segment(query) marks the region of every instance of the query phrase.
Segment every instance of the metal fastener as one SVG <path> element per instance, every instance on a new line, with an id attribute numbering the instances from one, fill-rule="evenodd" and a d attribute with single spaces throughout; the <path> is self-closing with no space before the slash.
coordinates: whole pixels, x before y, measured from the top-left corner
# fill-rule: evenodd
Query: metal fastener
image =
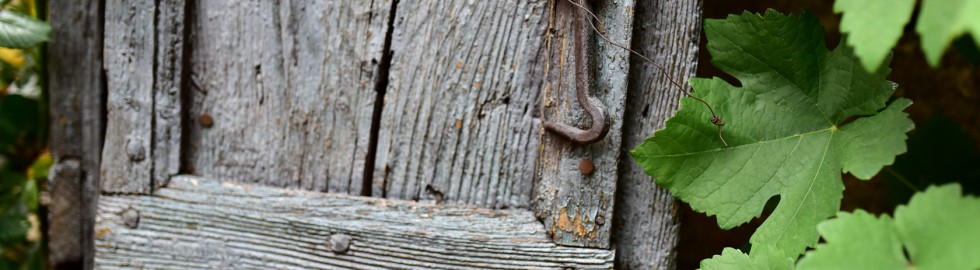
<path id="1" fill-rule="evenodd" d="M 140 218 L 140 214 L 137 210 L 130 208 L 128 208 L 122 212 L 121 215 L 123 221 L 126 226 L 133 229 L 137 228 L 139 223 Z"/>
<path id="2" fill-rule="evenodd" d="M 146 152 L 145 148 L 142 144 L 140 138 L 136 137 L 137 138 L 128 138 L 126 148 L 126 153 L 129 159 L 134 162 L 138 162 L 144 160 L 146 156 L 145 152 Z"/>
<path id="3" fill-rule="evenodd" d="M 584 175 L 590 175 L 594 170 L 594 165 L 592 160 L 590 159 L 582 159 L 579 164 L 579 168 L 581 173 Z"/>
<path id="4" fill-rule="evenodd" d="M 331 235 L 327 244 L 330 249 L 335 253 L 342 254 L 346 253 L 349 249 L 351 241 L 351 237 L 348 235 L 339 233 Z"/>
<path id="5" fill-rule="evenodd" d="M 202 127 L 207 128 L 208 128 L 212 127 L 214 122 L 212 117 L 207 113 L 202 113 L 199 118 L 199 123 Z"/>

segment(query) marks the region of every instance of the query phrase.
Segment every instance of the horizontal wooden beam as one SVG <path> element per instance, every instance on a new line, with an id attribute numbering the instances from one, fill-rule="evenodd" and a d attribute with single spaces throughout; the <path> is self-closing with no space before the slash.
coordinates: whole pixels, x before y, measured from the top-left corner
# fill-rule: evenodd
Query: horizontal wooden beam
<path id="1" fill-rule="evenodd" d="M 295 268 L 300 269 L 327 268 L 393 269 L 402 268 L 482 268 L 523 269 L 544 268 L 607 269 L 612 267 L 615 250 L 567 247 L 554 245 L 541 223 L 527 210 L 492 210 L 454 205 L 442 205 L 322 193 L 222 182 L 190 176 L 175 176 L 166 187 L 155 191 L 153 195 L 104 194 L 100 199 L 96 228 L 96 268 L 154 268 L 187 269 L 213 268 L 230 269 L 254 268 L 267 269 Z"/>

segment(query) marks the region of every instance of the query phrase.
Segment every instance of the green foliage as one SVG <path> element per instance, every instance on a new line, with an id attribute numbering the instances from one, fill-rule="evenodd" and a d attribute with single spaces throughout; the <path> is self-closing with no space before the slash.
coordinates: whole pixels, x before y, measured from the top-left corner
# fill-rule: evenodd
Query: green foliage
<path id="1" fill-rule="evenodd" d="M 24 239 L 30 226 L 27 220 L 28 209 L 27 205 L 21 200 L 24 196 L 24 186 L 28 179 L 22 175 L 12 171 L 5 167 L 0 169 L 0 203 L 0 246 L 3 246 L 21 241 Z"/>
<path id="2" fill-rule="evenodd" d="M 861 209 L 853 213 L 840 213 L 836 218 L 823 222 L 817 227 L 826 244 L 818 244 L 816 251 L 809 252 L 799 264 L 799 269 L 840 269 L 844 268 L 865 269 L 902 269 L 906 266 L 900 240 L 896 231 L 894 221 L 887 215 L 877 218 Z"/>
<path id="3" fill-rule="evenodd" d="M 42 114 L 40 102 L 37 100 L 18 95 L 8 95 L 0 98 L 0 155 L 5 156 L 14 169 L 21 171 L 31 165 L 44 148 L 47 140 L 43 137 L 46 127 L 46 120 Z"/>
<path id="4" fill-rule="evenodd" d="M 837 0 L 834 7 L 835 12 L 842 13 L 841 32 L 849 34 L 849 45 L 853 47 L 867 70 L 875 70 L 881 66 L 882 60 L 895 45 L 905 25 L 911 18 L 915 0 L 881 1 Z M 933 66 L 937 66 L 943 53 L 955 39 L 969 33 L 976 39 L 980 37 L 980 0 L 922 0 L 922 5 L 916 25 L 916 31 L 921 37 L 922 47 L 928 62 Z"/>
<path id="5" fill-rule="evenodd" d="M 836 218 L 819 223 L 818 230 L 826 243 L 819 244 L 800 259 L 795 268 L 800 270 L 819 269 L 869 269 L 970 270 L 980 268 L 980 256 L 976 256 L 976 251 L 980 249 L 980 201 L 980 197 L 962 196 L 959 184 L 954 183 L 938 187 L 934 186 L 914 196 L 909 203 L 896 209 L 894 219 L 886 215 L 878 217 L 861 210 L 851 213 L 839 213 Z M 723 254 L 702 262 L 702 269 L 792 269 L 791 259 L 771 248 L 764 248 L 759 252 L 753 251 L 750 256 L 733 249 L 726 249 Z M 909 252 L 907 257 L 903 250 Z"/>
<path id="6" fill-rule="evenodd" d="M 843 13 L 840 25 L 840 32 L 849 33 L 847 44 L 854 48 L 855 54 L 859 56 L 864 67 L 870 71 L 877 70 L 888 56 L 902 34 L 904 25 L 909 21 L 915 6 L 915 0 L 872 1 L 862 0 L 837 0 L 834 5 L 834 12 Z"/>
<path id="7" fill-rule="evenodd" d="M 710 259 L 705 260 L 701 262 L 701 269 L 710 270 L 741 269 L 755 269 L 786 270 L 793 269 L 793 260 L 774 247 L 770 246 L 761 246 L 753 248 L 752 256 L 742 253 L 741 251 L 731 248 L 725 248 L 721 255 L 716 255 Z"/>
<path id="8" fill-rule="evenodd" d="M 30 48 L 49 40 L 51 29 L 49 25 L 44 22 L 11 10 L 2 10 L 0 13 L 0 46 L 10 48 Z"/>
<path id="9" fill-rule="evenodd" d="M 47 40 L 50 30 L 46 23 L 20 13 L 37 14 L 34 1 L 13 1 L 3 3 L 4 10 L 0 11 L 0 46 L 24 49 L 0 48 L 0 269 L 42 269 L 44 265 L 44 242 L 40 233 L 39 194 L 52 162 L 50 155 L 46 153 L 47 141 L 47 119 L 41 51 L 36 45 Z"/>
<path id="10" fill-rule="evenodd" d="M 832 216 L 838 211 L 843 188 L 841 172 L 848 172 L 862 179 L 868 179 L 905 150 L 905 133 L 913 128 L 913 124 L 902 110 L 912 102 L 899 98 L 886 107 L 886 101 L 897 86 L 885 79 L 889 69 L 882 69 L 872 74 L 859 67 L 855 57 L 845 45 L 829 52 L 824 44 L 823 30 L 813 15 L 789 16 L 770 10 L 763 16 L 747 13 L 722 20 L 706 20 L 705 27 L 709 49 L 715 66 L 739 79 L 743 87 L 735 87 L 718 78 L 709 79 L 697 78 L 691 81 L 697 95 L 712 105 L 714 111 L 729 124 L 723 130 L 730 147 L 725 147 L 718 137 L 717 128 L 709 122 L 712 110 L 690 98 L 681 99 L 681 110 L 666 122 L 666 127 L 631 151 L 634 159 L 663 187 L 697 211 L 716 216 L 720 227 L 728 229 L 758 217 L 768 199 L 778 195 L 780 200 L 774 211 L 749 240 L 753 246 L 772 246 L 791 256 L 797 255 L 818 241 L 816 224 Z"/>
<path id="11" fill-rule="evenodd" d="M 959 269 L 968 270 L 980 268 L 980 259 L 976 253 L 980 247 L 980 198 L 961 195 L 961 187 L 957 184 L 951 184 L 938 187 L 931 187 L 924 192 L 915 195 L 907 206 L 896 208 L 894 221 L 887 215 L 877 218 L 863 211 L 858 211 L 852 214 L 843 213 L 836 218 L 822 223 L 819 229 L 827 243 L 818 245 L 816 249 L 807 253 L 799 262 L 798 269 L 840 269 L 847 268 L 870 269 L 892 269 L 911 268 L 923 270 L 937 269 Z M 908 251 L 908 258 L 902 253 L 903 248 Z"/>
<path id="12" fill-rule="evenodd" d="M 937 66 L 942 55 L 945 50 L 955 38 L 968 33 L 975 37 L 980 37 L 980 0 L 922 0 L 922 6 L 916 27 L 916 31 L 922 38 L 922 46 L 928 62 L 933 66 Z"/>

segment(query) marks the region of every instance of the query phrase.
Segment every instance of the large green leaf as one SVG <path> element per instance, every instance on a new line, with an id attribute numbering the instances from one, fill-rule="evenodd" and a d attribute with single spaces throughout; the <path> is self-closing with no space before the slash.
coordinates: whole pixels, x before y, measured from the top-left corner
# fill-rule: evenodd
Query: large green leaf
<path id="1" fill-rule="evenodd" d="M 798 269 L 880 269 L 884 270 L 905 268 L 906 264 L 899 237 L 892 219 L 886 215 L 879 218 L 862 210 L 858 210 L 853 213 L 840 213 L 836 218 L 820 223 L 817 229 L 827 243 L 817 245 L 817 252 L 810 252 L 799 262 Z"/>
<path id="2" fill-rule="evenodd" d="M 862 65 L 869 71 L 877 70 L 885 60 L 903 33 L 903 28 L 909 21 L 915 6 L 915 0 L 870 1 L 864 0 L 837 0 L 834 4 L 834 12 L 843 13 L 840 24 L 840 32 L 848 34 L 847 44 L 853 47 L 856 55 L 860 57 Z"/>
<path id="3" fill-rule="evenodd" d="M 980 269 L 980 257 L 977 252 L 980 251 L 980 198 L 971 196 L 962 196 L 960 184 L 951 184 L 938 187 L 931 187 L 921 194 L 914 196 L 907 206 L 900 206 L 895 211 L 895 222 L 898 233 L 903 242 L 912 262 L 919 270 L 938 269 Z"/>
<path id="4" fill-rule="evenodd" d="M 705 30 L 714 65 L 740 80 L 742 87 L 735 87 L 719 78 L 691 80 L 695 95 L 710 103 L 717 114 L 728 123 L 723 129 L 728 148 L 719 140 L 717 128 L 709 121 L 711 113 L 706 106 L 690 98 L 683 98 L 678 113 L 666 122 L 666 127 L 631 151 L 635 160 L 663 187 L 698 211 L 716 216 L 720 227 L 728 229 L 758 217 L 769 198 L 780 196 L 778 206 L 749 240 L 755 246 L 773 245 L 789 256 L 796 256 L 818 241 L 815 225 L 838 212 L 843 186 L 840 174 L 847 172 L 867 180 L 905 150 L 906 133 L 914 126 L 902 110 L 912 102 L 899 98 L 886 107 L 886 102 L 897 86 L 884 79 L 890 69 L 883 68 L 872 74 L 861 68 L 852 52 L 844 45 L 831 52 L 824 45 L 823 30 L 813 15 L 789 16 L 770 10 L 763 15 L 745 13 L 722 20 L 706 20 Z"/>
<path id="5" fill-rule="evenodd" d="M 780 270 L 786 270 L 793 269 L 793 259 L 785 256 L 781 251 L 771 246 L 762 246 L 758 247 L 754 247 L 752 256 L 745 254 L 738 250 L 730 248 L 725 248 L 721 255 L 716 255 L 709 259 L 701 261 L 700 269 L 707 270 L 722 270 L 735 269 L 753 270 L 757 269 Z"/>
<path id="6" fill-rule="evenodd" d="M 25 15 L 9 10 L 0 11 L 0 46 L 11 48 L 27 48 L 32 47 L 42 42 L 48 41 L 51 30 L 50 26 L 46 23 Z"/>
<path id="7" fill-rule="evenodd" d="M 980 246 L 980 197 L 962 196 L 959 184 L 951 184 L 940 187 L 931 187 L 923 193 L 916 194 L 907 206 L 900 206 L 895 212 L 894 221 L 886 215 L 878 218 L 860 210 L 852 214 L 842 213 L 836 218 L 820 224 L 819 229 L 827 243 L 816 246 L 815 250 L 808 252 L 800 261 L 796 268 L 803 270 L 808 269 L 907 269 L 930 270 L 934 269 L 963 270 L 980 269 L 980 256 L 976 255 Z M 903 252 L 903 245 L 908 252 L 908 259 Z"/>
<path id="8" fill-rule="evenodd" d="M 980 41 L 980 0 L 922 0 L 922 6 L 916 26 L 916 32 L 922 37 L 922 46 L 928 62 L 933 66 L 937 66 L 945 50 L 956 38 L 966 34 L 971 34 L 975 40 Z"/>

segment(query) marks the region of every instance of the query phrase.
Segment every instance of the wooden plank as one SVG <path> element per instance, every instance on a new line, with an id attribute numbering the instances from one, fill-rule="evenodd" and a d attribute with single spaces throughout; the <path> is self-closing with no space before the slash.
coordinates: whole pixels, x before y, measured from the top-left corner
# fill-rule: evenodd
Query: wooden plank
<path id="1" fill-rule="evenodd" d="M 200 175 L 236 181 L 341 193 L 358 194 L 362 192 L 364 169 L 375 99 L 375 86 L 379 79 L 380 66 L 391 1 L 307 1 L 286 0 L 282 1 L 193 1 L 191 24 L 191 86 L 186 157 L 187 171 Z"/>
<path id="2" fill-rule="evenodd" d="M 391 47 L 394 52 L 380 125 L 372 195 L 381 197 L 416 200 L 433 200 L 495 208 L 528 208 L 539 139 L 540 124 L 537 118 L 543 67 L 543 37 L 546 29 L 548 1 L 507 1 L 402 1 L 398 4 Z"/>
<path id="3" fill-rule="evenodd" d="M 535 185 L 534 201 L 536 214 L 553 234 L 555 242 L 564 245 L 606 248 L 610 247 L 610 234 L 618 173 L 618 163 L 621 156 L 621 147 L 623 116 L 630 57 L 626 51 L 609 44 L 593 33 L 590 28 L 587 46 L 594 46 L 594 88 L 590 93 L 594 100 L 599 101 L 608 118 L 609 132 L 602 141 L 586 146 L 577 145 L 550 132 L 543 135 L 538 164 L 538 181 Z M 575 99 L 575 80 L 573 52 L 575 48 L 573 31 L 580 9 L 564 1 L 559 1 L 553 12 L 555 30 L 551 34 L 548 46 L 548 53 L 551 57 L 546 75 L 551 83 L 543 97 L 544 119 L 582 127 L 589 127 L 592 119 Z M 594 10 L 603 26 L 606 36 L 611 40 L 620 44 L 630 44 L 632 29 L 634 1 L 602 1 Z M 585 160 L 590 160 L 595 170 L 588 175 L 580 171 L 579 166 Z"/>
<path id="4" fill-rule="evenodd" d="M 632 158 L 624 155 L 620 162 L 620 175 L 615 214 L 614 242 L 617 248 L 617 268 L 630 269 L 674 269 L 679 226 L 675 199 L 665 190 L 658 188 L 655 183 Z M 679 83 L 686 86 L 687 79 L 695 75 L 698 61 L 698 47 L 702 18 L 702 1 L 657 1 L 637 1 L 633 48 L 668 69 L 667 73 Z M 624 119 L 623 147 L 624 152 L 641 143 L 656 130 L 662 128 L 665 121 L 678 109 L 678 100 L 685 95 L 666 78 L 657 67 L 633 56 Z"/>
<path id="5" fill-rule="evenodd" d="M 96 267 L 105 269 L 136 268 L 198 269 L 207 268 L 230 269 L 418 269 L 427 268 L 454 269 L 477 268 L 520 269 L 564 268 L 585 269 L 611 269 L 615 250 L 564 247 L 556 245 L 546 236 L 546 231 L 528 210 L 492 210 L 293 190 L 214 181 L 190 176 L 176 176 L 169 185 L 151 195 L 105 195 L 99 203 Z M 343 239 L 340 235 L 349 236 L 349 245 L 335 247 L 331 239 Z"/>
<path id="6" fill-rule="evenodd" d="M 47 185 L 51 200 L 48 204 L 48 264 L 53 269 L 78 269 L 85 265 L 92 265 L 94 250 L 92 235 L 97 199 L 99 187 L 99 175 L 104 126 L 104 103 L 105 83 L 102 70 L 103 35 L 102 26 L 103 18 L 101 0 L 78 1 L 70 5 L 49 5 L 49 16 L 54 38 L 48 44 L 48 84 L 51 115 L 50 151 L 55 160 Z"/>
<path id="7" fill-rule="evenodd" d="M 117 193 L 151 193 L 155 181 L 161 186 L 169 175 L 175 174 L 179 169 L 181 122 L 181 96 L 183 52 L 183 26 L 184 0 L 176 0 L 158 1 L 148 0 L 130 1 L 108 0 L 106 4 L 105 25 L 105 65 L 108 89 L 106 141 L 102 159 L 106 162 L 101 171 L 102 191 Z"/>
<path id="8" fill-rule="evenodd" d="M 107 105 L 107 127 L 102 159 L 104 165 L 101 169 L 101 186 L 103 191 L 111 192 L 149 193 L 151 189 L 151 163 L 148 159 L 152 137 L 152 123 L 153 97 L 154 25 L 154 1 L 146 0 L 131 1 L 117 0 L 106 0 L 105 15 L 105 48 L 104 52 L 108 94 Z"/>
<path id="9" fill-rule="evenodd" d="M 84 241 L 83 227 L 92 226 L 83 219 L 86 212 L 84 206 L 82 187 L 84 177 L 80 160 L 76 158 L 61 158 L 57 163 L 53 164 L 49 176 L 50 180 L 48 190 L 51 199 L 47 205 L 48 215 L 48 245 L 50 252 L 48 259 L 54 269 L 82 268 L 87 245 Z"/>
<path id="10" fill-rule="evenodd" d="M 158 16 L 155 35 L 156 37 L 155 82 L 153 90 L 154 98 L 153 129 L 153 170 L 154 188 L 165 186 L 167 180 L 178 173 L 180 169 L 182 126 L 183 128 L 182 101 L 183 89 L 186 89 L 184 68 L 186 59 L 185 44 L 185 15 L 186 5 L 184 0 L 163 0 L 158 2 L 157 10 Z"/>

